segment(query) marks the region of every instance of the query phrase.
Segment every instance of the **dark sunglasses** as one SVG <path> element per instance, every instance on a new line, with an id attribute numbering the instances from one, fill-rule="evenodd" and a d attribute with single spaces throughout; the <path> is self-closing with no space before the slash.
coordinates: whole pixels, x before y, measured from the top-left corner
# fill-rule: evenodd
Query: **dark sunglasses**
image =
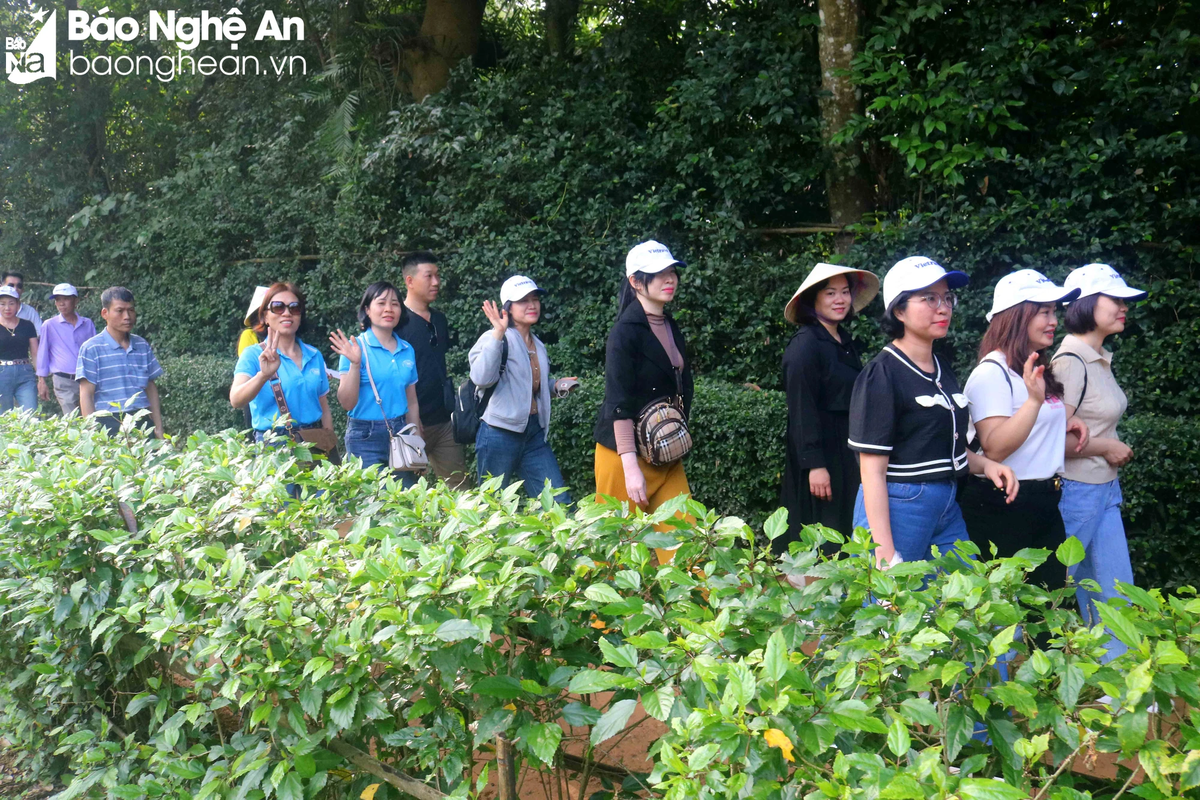
<path id="1" fill-rule="evenodd" d="M 284 311 L 290 311 L 293 315 L 297 315 L 301 313 L 301 306 L 299 302 L 285 303 L 281 301 L 273 301 L 267 305 L 267 310 L 277 315 L 283 315 Z"/>
<path id="2" fill-rule="evenodd" d="M 430 336 L 429 342 L 431 347 L 437 348 L 438 344 L 438 336 L 436 327 L 432 321 L 426 321 Z"/>

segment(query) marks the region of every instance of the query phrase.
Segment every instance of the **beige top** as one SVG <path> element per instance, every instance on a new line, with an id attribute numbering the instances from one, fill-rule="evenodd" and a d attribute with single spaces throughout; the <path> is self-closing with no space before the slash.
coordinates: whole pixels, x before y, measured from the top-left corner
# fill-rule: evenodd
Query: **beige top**
<path id="1" fill-rule="evenodd" d="M 1075 414 L 1088 426 L 1090 437 L 1119 439 L 1116 428 L 1127 407 L 1127 398 L 1111 371 L 1112 353 L 1103 347 L 1099 354 L 1078 336 L 1067 334 L 1053 358 L 1053 373 L 1064 385 L 1064 403 L 1077 408 Z M 1100 484 L 1115 480 L 1119 472 L 1101 456 L 1073 457 L 1068 452 L 1062 475 L 1068 479 L 1091 484 Z M 1063 356 L 1064 353 L 1074 353 L 1080 357 Z M 1085 368 L 1087 380 L 1086 393 L 1084 389 Z"/>
<path id="2" fill-rule="evenodd" d="M 532 395 L 530 411 L 530 416 L 538 414 L 538 399 L 541 383 L 540 366 L 540 362 L 537 355 L 536 348 L 528 349 L 528 354 L 530 359 L 532 374 Z"/>

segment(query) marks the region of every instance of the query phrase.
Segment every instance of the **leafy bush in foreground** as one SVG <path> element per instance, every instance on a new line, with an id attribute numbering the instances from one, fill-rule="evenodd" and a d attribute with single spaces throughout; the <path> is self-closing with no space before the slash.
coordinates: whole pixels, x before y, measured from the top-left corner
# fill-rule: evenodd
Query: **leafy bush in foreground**
<path id="1" fill-rule="evenodd" d="M 354 746 L 455 797 L 478 797 L 477 756 L 504 732 L 529 768 L 573 772 L 581 787 L 600 776 L 612 797 L 723 798 L 927 798 L 1075 800 L 1119 794 L 1118 785 L 1074 789 L 1067 762 L 1113 751 L 1138 760 L 1148 776 L 1140 797 L 1195 796 L 1200 780 L 1198 717 L 1178 722 L 1177 737 L 1153 722 L 1171 716 L 1173 697 L 1200 704 L 1200 603 L 1189 589 L 1172 598 L 1127 586 L 1130 605 L 1105 607 L 1104 618 L 1132 650 L 1106 667 L 1099 664 L 1103 629 L 1088 629 L 1054 597 L 1021 581 L 1044 551 L 989 564 L 943 557 L 923 592 L 924 564 L 904 565 L 885 574 L 870 569 L 863 540 L 846 543 L 843 561 L 820 562 L 814 544 L 832 532 L 807 530 L 808 545 L 776 562 L 745 525 L 688 500 L 649 516 L 585 502 L 574 512 L 543 497 L 523 501 L 515 489 L 453 493 L 442 485 L 404 490 L 373 472 L 323 464 L 304 475 L 291 449 L 263 450 L 232 436 L 193 435 L 179 450 L 131 431 L 111 440 L 83 424 L 9 417 L 0 422 L 0 701 L 0 728 L 48 774 L 73 776 L 62 797 L 282 798 L 355 797 L 376 779 L 354 773 L 343 756 Z M 637 704 L 668 728 L 651 748 L 652 772 L 618 781 L 601 764 L 629 730 Z M 798 592 L 779 580 L 780 572 L 814 572 L 824 579 Z M 1012 648 L 1023 658 L 1012 681 L 1001 680 L 996 661 Z M 652 531 L 678 509 L 694 515 L 668 535 Z M 651 548 L 681 542 L 673 563 L 657 566 Z M 289 503 L 284 486 L 299 482 L 304 498 Z M 137 519 L 138 532 L 128 531 L 119 503 Z M 765 525 L 769 536 L 784 527 L 779 514 Z M 1067 560 L 1079 557 L 1073 540 L 1060 551 Z M 355 519 L 344 538 L 332 525 Z M 1046 650 L 1031 644 L 1043 632 L 1051 641 Z"/>

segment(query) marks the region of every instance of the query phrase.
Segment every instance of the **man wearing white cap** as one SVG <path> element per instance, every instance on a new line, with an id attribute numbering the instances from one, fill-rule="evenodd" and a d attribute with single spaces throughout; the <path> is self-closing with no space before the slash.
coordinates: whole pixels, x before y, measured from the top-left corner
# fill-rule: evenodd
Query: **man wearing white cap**
<path id="1" fill-rule="evenodd" d="M 53 288 L 52 297 L 59 314 L 43 324 L 36 365 L 39 398 L 49 400 L 48 378 L 52 380 L 53 390 L 65 416 L 79 408 L 80 387 L 75 378 L 75 370 L 81 345 L 97 334 L 93 321 L 76 313 L 78 298 L 77 288 L 68 283 L 60 283 Z"/>

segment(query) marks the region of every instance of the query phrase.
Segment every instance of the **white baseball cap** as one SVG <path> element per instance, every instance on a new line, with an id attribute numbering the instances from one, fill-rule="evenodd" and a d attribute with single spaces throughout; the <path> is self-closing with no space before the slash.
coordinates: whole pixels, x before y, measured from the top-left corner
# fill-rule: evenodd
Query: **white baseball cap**
<path id="1" fill-rule="evenodd" d="M 992 309 L 986 314 L 986 321 L 991 322 L 994 315 L 1026 301 L 1037 304 L 1064 303 L 1076 299 L 1080 293 L 1079 288 L 1070 289 L 1059 287 L 1039 272 L 1031 269 L 1022 269 L 1005 276 L 995 286 Z"/>
<path id="2" fill-rule="evenodd" d="M 961 271 L 947 271 L 940 264 L 924 256 L 910 256 L 899 261 L 886 273 L 883 284 L 883 296 L 885 309 L 889 309 L 900 293 L 916 291 L 927 288 L 941 280 L 946 280 L 949 289 L 955 289 L 967 285 L 969 277 Z"/>
<path id="3" fill-rule="evenodd" d="M 0 297 L 9 297 L 15 299 L 20 300 L 20 295 L 14 287 L 6 285 L 2 285 L 0 288 Z"/>
<path id="4" fill-rule="evenodd" d="M 54 287 L 51 293 L 51 297 L 78 297 L 78 290 L 72 285 L 68 283 L 60 283 Z"/>
<path id="5" fill-rule="evenodd" d="M 642 272 L 648 274 L 656 274 L 672 267 L 685 267 L 684 263 L 674 258 L 666 246 L 654 240 L 647 240 L 637 245 L 628 252 L 626 259 L 626 277 L 632 276 L 637 272 Z"/>
<path id="6" fill-rule="evenodd" d="M 1148 296 L 1148 292 L 1129 287 L 1113 267 L 1100 263 L 1092 263 L 1071 271 L 1063 285 L 1069 289 L 1079 289 L 1078 299 L 1098 294 L 1126 300 L 1141 300 Z"/>
<path id="7" fill-rule="evenodd" d="M 545 294 L 546 290 L 542 289 L 530 278 L 520 275 L 514 275 L 506 280 L 501 287 L 500 296 L 502 304 L 521 300 L 532 292 Z"/>

